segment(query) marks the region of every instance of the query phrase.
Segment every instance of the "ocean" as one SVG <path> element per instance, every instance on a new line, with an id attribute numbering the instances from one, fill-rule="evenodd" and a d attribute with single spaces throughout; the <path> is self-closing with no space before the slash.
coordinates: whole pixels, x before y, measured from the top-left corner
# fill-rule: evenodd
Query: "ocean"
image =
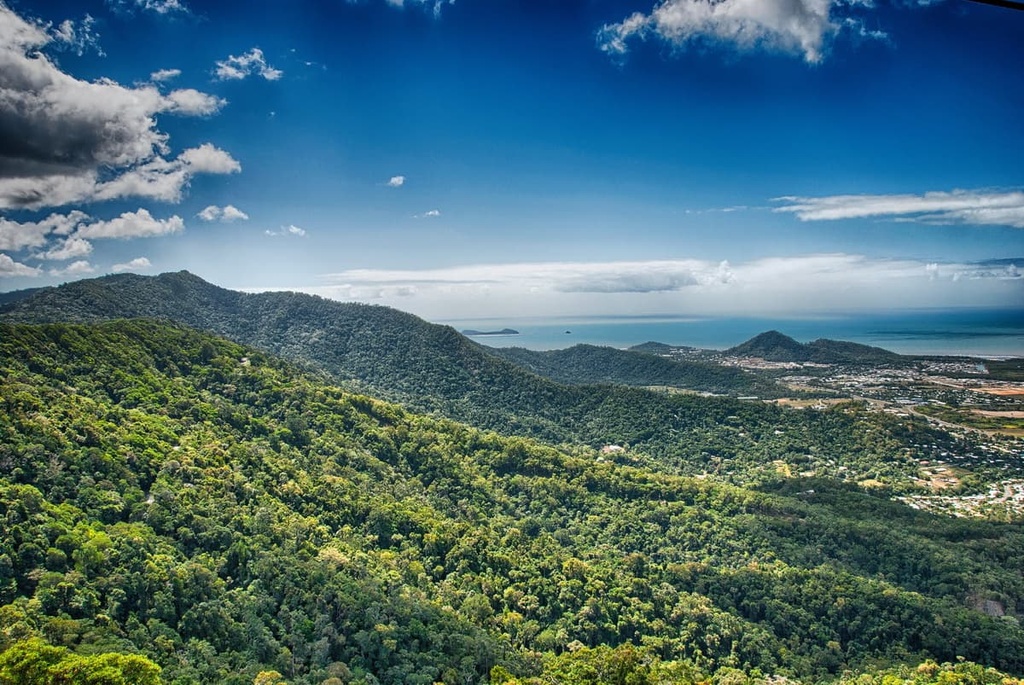
<path id="1" fill-rule="evenodd" d="M 495 347 L 517 346 L 537 350 L 559 349 L 582 343 L 623 348 L 649 341 L 711 349 L 727 349 L 767 330 L 777 330 L 801 342 L 822 338 L 850 341 L 880 347 L 903 354 L 934 355 L 965 355 L 987 357 L 1024 357 L 1024 310 L 961 310 L 912 311 L 796 318 L 684 317 L 654 316 L 478 319 L 438 321 L 458 329 L 495 330 L 509 328 L 519 331 L 519 335 L 473 337 L 480 343 Z"/>

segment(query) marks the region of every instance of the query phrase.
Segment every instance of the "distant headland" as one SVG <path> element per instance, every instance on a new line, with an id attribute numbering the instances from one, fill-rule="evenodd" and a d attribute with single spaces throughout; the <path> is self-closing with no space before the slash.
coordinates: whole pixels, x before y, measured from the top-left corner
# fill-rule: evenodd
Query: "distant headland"
<path id="1" fill-rule="evenodd" d="M 520 335 L 519 331 L 510 328 L 506 328 L 495 331 L 480 331 L 472 329 L 467 329 L 462 331 L 462 334 L 468 336 L 495 336 Z"/>

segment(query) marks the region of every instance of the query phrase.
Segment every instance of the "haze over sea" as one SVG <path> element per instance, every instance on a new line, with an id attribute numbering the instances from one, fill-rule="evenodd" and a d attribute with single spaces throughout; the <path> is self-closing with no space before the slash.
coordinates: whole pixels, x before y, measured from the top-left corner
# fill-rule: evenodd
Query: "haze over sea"
<path id="1" fill-rule="evenodd" d="M 738 318 L 645 316 L 481 319 L 441 321 L 458 329 L 495 330 L 509 328 L 519 331 L 520 335 L 478 336 L 472 339 L 495 348 L 515 346 L 538 350 L 560 349 L 583 343 L 623 348 L 649 341 L 719 350 L 734 346 L 764 331 L 777 330 L 802 342 L 823 338 L 848 341 L 881 347 L 902 354 L 937 355 L 968 355 L 988 357 L 1024 357 L 1024 309 L 959 310 L 925 310 L 894 313 L 851 314 L 797 318 Z"/>

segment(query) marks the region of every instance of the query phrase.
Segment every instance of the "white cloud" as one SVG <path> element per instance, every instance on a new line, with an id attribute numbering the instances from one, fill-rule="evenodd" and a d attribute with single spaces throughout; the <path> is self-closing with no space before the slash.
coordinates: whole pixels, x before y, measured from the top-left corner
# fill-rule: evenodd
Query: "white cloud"
<path id="1" fill-rule="evenodd" d="M 350 270 L 324 277 L 328 285 L 291 288 L 341 300 L 372 301 L 394 306 L 434 320 L 523 316 L 599 316 L 615 313 L 673 316 L 778 316 L 891 310 L 894 292 L 898 292 L 903 307 L 1018 306 L 1024 299 L 1024 282 L 1017 264 L 938 263 L 924 260 L 887 260 L 847 254 L 813 254 L 800 256 L 767 258 L 738 263 L 689 259 L 625 262 L 572 262 L 493 264 L 422 270 Z"/>
<path id="2" fill-rule="evenodd" d="M 111 181 L 95 184 L 90 190 L 88 199 L 105 200 L 126 197 L 144 197 L 169 202 L 178 202 L 191 179 L 196 173 L 229 174 L 241 171 L 241 165 L 225 151 L 207 143 L 198 147 L 185 150 L 174 161 L 158 157 L 129 169 Z"/>
<path id="3" fill-rule="evenodd" d="M 0 217 L 0 249 L 19 250 L 29 247 L 38 247 L 45 244 L 51 229 L 39 223 L 33 222 L 19 223 Z"/>
<path id="4" fill-rule="evenodd" d="M 218 112 L 226 103 L 224 99 L 192 89 L 179 89 L 170 92 L 165 97 L 166 107 L 165 111 L 180 114 L 195 116 L 207 116 Z"/>
<path id="5" fill-rule="evenodd" d="M 439 18 L 441 14 L 442 10 L 445 5 L 454 5 L 456 0 L 410 0 L 410 4 L 414 4 L 424 7 L 431 6 L 435 18 Z M 405 0 L 384 0 L 389 6 L 401 9 L 406 6 Z M 348 0 L 352 4 L 355 0 Z"/>
<path id="6" fill-rule="evenodd" d="M 108 200 L 127 197 L 143 197 L 166 202 L 179 202 L 190 178 L 189 169 L 181 160 L 167 160 L 161 157 L 157 157 L 149 161 L 131 168 L 109 181 L 95 184 L 89 188 L 87 197 L 78 198 L 82 201 L 88 200 Z"/>
<path id="7" fill-rule="evenodd" d="M 124 196 L 133 192 L 158 199 L 177 199 L 190 174 L 204 169 L 198 168 L 180 175 L 177 192 L 167 188 L 168 178 L 157 184 L 154 174 L 167 171 L 168 135 L 156 128 L 156 114 L 207 115 L 217 111 L 224 101 L 188 88 L 163 95 L 153 84 L 128 88 L 106 78 L 91 82 L 81 81 L 61 71 L 41 50 L 55 41 L 40 25 L 27 22 L 0 2 L 0 141 L 0 208 L 36 209 Z M 117 182 L 123 174 L 147 177 L 149 182 L 139 182 L 139 177 Z"/>
<path id="8" fill-rule="evenodd" d="M 598 35 L 599 45 L 603 51 L 616 55 L 622 55 L 629 51 L 628 40 L 635 36 L 644 37 L 649 30 L 650 18 L 640 12 L 635 12 L 621 22 L 603 26 Z"/>
<path id="9" fill-rule="evenodd" d="M 183 230 L 184 224 L 182 218 L 176 215 L 164 220 L 155 219 L 146 208 L 141 208 L 135 212 L 125 212 L 118 217 L 107 221 L 101 221 L 80 227 L 76 233 L 76 237 L 89 239 L 108 238 L 115 238 L 126 239 L 130 238 L 160 236 L 179 232 Z"/>
<path id="10" fill-rule="evenodd" d="M 705 40 L 728 44 L 742 50 L 767 49 L 800 54 L 809 64 L 822 61 L 829 40 L 841 31 L 849 30 L 863 38 L 884 38 L 884 32 L 866 30 L 859 18 L 850 15 L 851 8 L 870 9 L 874 4 L 853 0 L 662 0 L 647 13 L 636 12 L 620 22 L 606 25 L 598 33 L 598 45 L 604 51 L 615 56 L 621 56 L 628 52 L 631 40 L 656 38 L 680 49 Z"/>
<path id="11" fill-rule="evenodd" d="M 89 218 L 84 212 L 76 210 L 64 215 L 54 213 L 47 217 L 36 222 L 28 222 L 20 223 L 0 217 L 0 249 L 11 250 L 19 250 L 32 247 L 40 247 L 46 244 L 51 234 L 58 235 L 68 235 L 79 225 Z"/>
<path id="12" fill-rule="evenodd" d="M 32 256 L 37 259 L 61 261 L 84 257 L 93 251 L 91 240 L 98 239 L 146 237 L 173 234 L 183 230 L 184 222 L 178 215 L 162 220 L 155 219 L 148 210 L 141 208 L 135 212 L 126 212 L 111 220 L 92 220 L 86 213 L 76 210 L 63 215 L 55 213 L 39 221 L 19 223 L 0 217 L 0 249 L 17 251 L 36 248 Z"/>
<path id="13" fill-rule="evenodd" d="M 58 48 L 69 50 L 80 56 L 89 50 L 93 50 L 101 56 L 105 56 L 99 42 L 100 37 L 94 30 L 96 20 L 87 13 L 78 23 L 71 20 L 64 20 L 55 28 L 49 28 L 49 34 Z"/>
<path id="14" fill-rule="evenodd" d="M 261 49 L 254 47 L 248 52 L 238 56 L 231 55 L 227 59 L 216 62 L 214 74 L 218 80 L 240 80 L 252 75 L 258 75 L 269 81 L 275 81 L 283 77 L 283 72 L 269 65 Z"/>
<path id="15" fill-rule="evenodd" d="M 915 195 L 910 194 L 890 195 L 845 195 L 818 197 L 781 197 L 774 201 L 783 203 L 773 211 L 794 213 L 801 221 L 811 221 L 865 218 L 882 218 L 938 224 L 994 225 L 1024 228 L 1024 191 L 955 190 L 948 192 L 938 191 Z"/>
<path id="16" fill-rule="evenodd" d="M 295 225 L 290 225 L 288 226 L 283 226 L 279 231 L 265 230 L 265 235 L 270 236 L 286 236 L 305 237 L 307 232 L 302 228 Z"/>
<path id="17" fill-rule="evenodd" d="M 140 10 L 149 11 L 160 15 L 181 14 L 189 14 L 188 7 L 179 0 L 107 0 L 108 6 L 115 11 L 131 12 L 135 10 Z"/>
<path id="18" fill-rule="evenodd" d="M 90 274 L 95 272 L 95 268 L 86 260 L 80 260 L 74 262 L 63 268 L 58 269 L 56 268 L 51 269 L 47 272 L 52 276 L 76 276 Z"/>
<path id="19" fill-rule="evenodd" d="M 4 253 L 0 253 L 0 277 L 28 277 L 37 276 L 42 273 L 40 269 L 17 262 Z"/>
<path id="20" fill-rule="evenodd" d="M 218 221 L 229 223 L 238 220 L 248 220 L 249 216 L 245 213 L 232 205 L 227 205 L 223 207 L 219 207 L 215 205 L 210 205 L 200 211 L 197 215 L 200 219 L 207 222 Z"/>
<path id="21" fill-rule="evenodd" d="M 85 256 L 91 253 L 93 249 L 92 245 L 89 241 L 77 236 L 73 236 L 65 239 L 44 252 L 36 255 L 37 258 L 49 260 L 61 261 Z"/>
<path id="22" fill-rule="evenodd" d="M 179 157 L 193 173 L 229 174 L 241 171 L 241 166 L 229 153 L 206 142 L 197 148 L 190 148 L 181 153 Z"/>
<path id="23" fill-rule="evenodd" d="M 440 210 L 434 209 L 414 216 L 414 218 L 435 218 L 441 216 Z"/>
<path id="24" fill-rule="evenodd" d="M 390 178 L 386 185 L 389 187 L 396 188 L 403 186 L 406 180 L 405 176 L 401 175 L 397 175 Z"/>
<path id="25" fill-rule="evenodd" d="M 141 271 L 149 268 L 152 266 L 149 260 L 145 257 L 139 257 L 125 263 L 114 264 L 110 269 L 115 273 Z"/>
<path id="26" fill-rule="evenodd" d="M 22 208 L 31 209 L 60 206 L 92 199 L 97 189 L 97 174 L 93 169 L 75 174 L 54 174 L 46 176 L 5 178 L 0 175 L 0 209 Z"/>
<path id="27" fill-rule="evenodd" d="M 174 69 L 162 69 L 151 73 L 150 80 L 154 82 L 163 82 L 177 78 L 182 73 L 180 69 L 172 68 Z"/>
<path id="28" fill-rule="evenodd" d="M 232 222 L 238 220 L 248 220 L 249 216 L 245 213 L 232 205 L 226 205 L 223 209 L 221 215 L 221 220 L 225 222 Z"/>

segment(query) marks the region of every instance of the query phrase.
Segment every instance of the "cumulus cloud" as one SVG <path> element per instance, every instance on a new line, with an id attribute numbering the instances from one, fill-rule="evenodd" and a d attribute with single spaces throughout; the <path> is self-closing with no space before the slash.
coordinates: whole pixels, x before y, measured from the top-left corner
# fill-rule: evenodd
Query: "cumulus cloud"
<path id="1" fill-rule="evenodd" d="M 179 159 L 185 163 L 193 173 L 231 174 L 241 172 L 241 166 L 229 153 L 206 142 L 197 148 L 190 148 L 181 153 Z"/>
<path id="2" fill-rule="evenodd" d="M 731 45 L 741 50 L 767 49 L 800 54 L 809 64 L 821 61 L 830 39 L 841 31 L 851 30 L 863 38 L 885 37 L 881 32 L 865 30 L 860 19 L 850 14 L 854 10 L 872 8 L 872 3 L 855 0 L 662 0 L 647 13 L 636 12 L 619 22 L 603 26 L 598 33 L 598 46 L 607 53 L 620 57 L 628 52 L 631 42 L 651 38 L 665 42 L 676 48 L 683 48 L 691 44 L 710 41 Z"/>
<path id="3" fill-rule="evenodd" d="M 475 265 L 425 270 L 349 270 L 324 277 L 328 284 L 293 288 L 341 300 L 377 301 L 434 319 L 524 316 L 599 316 L 613 312 L 663 316 L 782 315 L 830 314 L 891 309 L 893 293 L 898 292 L 904 307 L 963 306 L 1017 306 L 1024 298 L 1024 278 L 1013 259 L 994 263 L 937 263 L 933 261 L 873 259 L 852 254 L 815 254 L 761 259 L 738 263 L 689 259 L 624 262 L 572 262 Z"/>
<path id="4" fill-rule="evenodd" d="M 219 174 L 237 173 L 241 170 L 240 164 L 225 151 L 208 144 L 204 144 L 196 148 L 187 149 L 173 160 L 157 157 L 127 170 L 113 180 L 93 185 L 89 190 L 89 199 L 104 200 L 126 197 L 144 197 L 169 202 L 179 202 L 193 175 L 198 173 Z"/>
<path id="5" fill-rule="evenodd" d="M 78 260 L 62 268 L 52 268 L 47 272 L 52 276 L 78 276 L 90 274 L 95 272 L 95 268 L 86 260 Z"/>
<path id="6" fill-rule="evenodd" d="M 144 207 L 134 212 L 125 212 L 111 220 L 94 220 L 83 212 L 77 210 L 64 214 L 54 214 L 35 222 L 16 222 L 0 217 L 0 249 L 15 251 L 34 249 L 32 256 L 36 259 L 56 261 L 64 261 L 87 256 L 93 252 L 92 239 L 124 239 L 167 235 L 177 233 L 184 229 L 184 222 L 178 215 L 165 219 L 156 219 Z M 64 269 L 50 272 L 72 273 Z"/>
<path id="7" fill-rule="evenodd" d="M 190 89 L 178 89 L 170 92 L 164 97 L 165 111 L 173 113 L 196 116 L 207 116 L 218 112 L 226 103 L 224 99 L 189 88 Z"/>
<path id="8" fill-rule="evenodd" d="M 9 256 L 0 252 L 0 277 L 13 277 L 17 276 L 24 277 L 29 277 L 41 275 L 41 269 L 28 266 L 22 263 L 17 262 Z"/>
<path id="9" fill-rule="evenodd" d="M 12 250 L 16 251 L 27 248 L 40 247 L 46 244 L 52 234 L 62 236 L 70 234 L 75 228 L 89 218 L 84 212 L 76 210 L 66 214 L 52 214 L 44 219 L 34 222 L 15 222 L 0 216 L 0 249 Z"/>
<path id="10" fill-rule="evenodd" d="M 240 80 L 252 75 L 257 75 L 269 81 L 276 81 L 283 76 L 284 72 L 269 65 L 261 49 L 254 47 L 246 53 L 238 56 L 231 55 L 224 60 L 215 62 L 214 76 L 220 80 Z"/>
<path id="11" fill-rule="evenodd" d="M 223 207 L 219 207 L 215 205 L 208 206 L 199 212 L 197 216 L 204 221 L 208 222 L 217 221 L 228 223 L 238 220 L 249 220 L 249 215 L 230 204 Z"/>
<path id="12" fill-rule="evenodd" d="M 173 69 L 162 69 L 151 73 L 150 80 L 154 82 L 163 82 L 174 79 L 181 75 L 181 70 L 175 68 Z"/>
<path id="13" fill-rule="evenodd" d="M 295 225 L 290 225 L 288 226 L 283 226 L 279 231 L 265 230 L 265 235 L 270 236 L 287 236 L 304 237 L 307 233 L 304 229 Z"/>
<path id="14" fill-rule="evenodd" d="M 141 208 L 135 212 L 125 212 L 118 217 L 110 220 L 97 222 L 82 226 L 75 232 L 77 237 L 86 239 L 113 238 L 126 239 L 130 238 L 160 236 L 179 232 L 183 230 L 184 224 L 182 218 L 176 215 L 164 220 L 155 219 L 148 210 Z"/>
<path id="15" fill-rule="evenodd" d="M 406 180 L 405 176 L 401 175 L 397 175 L 390 178 L 386 184 L 388 187 L 397 188 L 403 186 Z"/>
<path id="16" fill-rule="evenodd" d="M 138 183 L 136 178 L 118 184 L 121 175 L 145 176 L 167 171 L 176 162 L 168 159 L 168 136 L 156 128 L 156 114 L 207 115 L 216 112 L 225 101 L 188 88 L 163 95 L 152 83 L 128 88 L 106 78 L 87 83 L 63 72 L 40 51 L 56 40 L 41 26 L 23 19 L 0 2 L 0 127 L 0 208 L 34 209 L 138 194 L 159 199 L 177 199 L 191 174 L 210 170 L 197 165 L 176 176 L 181 180 L 176 193 L 157 183 Z"/>
<path id="17" fill-rule="evenodd" d="M 114 264 L 110 269 L 115 273 L 142 271 L 149 268 L 152 266 L 149 260 L 145 257 L 139 257 L 124 263 Z"/>
<path id="18" fill-rule="evenodd" d="M 843 195 L 819 197 L 780 197 L 774 201 L 783 203 L 773 211 L 793 213 L 802 221 L 812 221 L 866 218 L 879 218 L 937 224 L 994 225 L 1024 228 L 1024 191 L 953 190 L 948 192 L 938 191 L 921 194 L 865 195 Z"/>
<path id="19" fill-rule="evenodd" d="M 59 242 L 44 252 L 40 253 L 36 256 L 41 259 L 60 261 L 86 256 L 92 252 L 93 248 L 92 244 L 87 240 L 80 237 L 69 237 Z"/>
<path id="20" fill-rule="evenodd" d="M 435 218 L 441 216 L 441 210 L 433 209 L 425 212 L 421 214 L 414 215 L 414 218 Z"/>

